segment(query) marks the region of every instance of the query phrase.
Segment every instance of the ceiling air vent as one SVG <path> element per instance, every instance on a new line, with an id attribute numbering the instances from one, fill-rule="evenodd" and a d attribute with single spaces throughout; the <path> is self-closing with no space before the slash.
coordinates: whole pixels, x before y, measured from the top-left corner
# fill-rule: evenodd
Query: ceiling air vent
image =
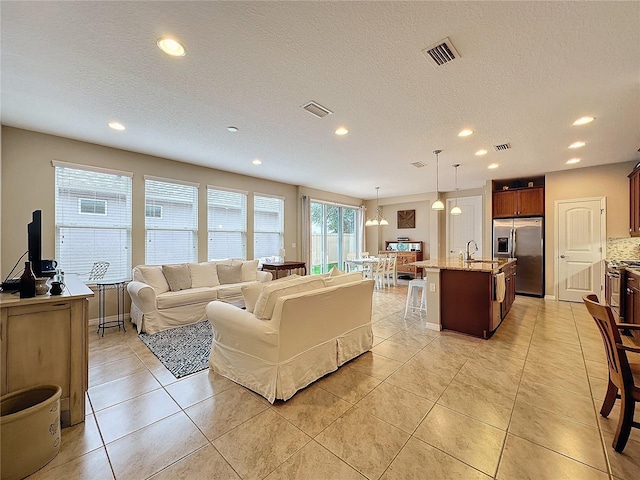
<path id="1" fill-rule="evenodd" d="M 315 102 L 311 101 L 303 106 L 304 109 L 318 118 L 322 118 L 327 116 L 333 113 L 333 112 Z"/>
<path id="2" fill-rule="evenodd" d="M 456 50 L 449 38 L 445 38 L 431 47 L 427 47 L 421 51 L 427 58 L 432 60 L 439 66 L 449 62 L 461 56 L 459 54 Z"/>
<path id="3" fill-rule="evenodd" d="M 504 150 L 511 149 L 511 147 L 510 143 L 503 143 L 505 144 L 495 145 L 494 148 L 497 151 L 502 151 Z"/>
<path id="4" fill-rule="evenodd" d="M 413 162 L 410 164 L 417 168 L 422 168 L 426 166 L 427 165 L 420 161 L 416 161 L 418 162 Z"/>

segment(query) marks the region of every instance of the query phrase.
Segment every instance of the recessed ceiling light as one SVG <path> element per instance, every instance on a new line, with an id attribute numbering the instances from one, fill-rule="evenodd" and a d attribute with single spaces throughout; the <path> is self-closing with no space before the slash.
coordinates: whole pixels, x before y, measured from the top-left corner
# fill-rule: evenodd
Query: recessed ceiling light
<path id="1" fill-rule="evenodd" d="M 228 126 L 227 129 L 229 132 L 237 132 L 239 129 L 237 127 L 233 126 Z"/>
<path id="2" fill-rule="evenodd" d="M 498 168 L 499 164 L 495 163 L 493 163 L 488 166 L 488 169 L 494 169 Z"/>
<path id="3" fill-rule="evenodd" d="M 252 159 L 252 164 L 257 165 L 261 165 L 262 163 L 263 162 L 259 159 L 257 158 L 253 160 Z"/>
<path id="4" fill-rule="evenodd" d="M 459 137 L 464 137 L 469 136 L 473 134 L 473 131 L 469 129 L 465 129 L 461 131 L 458 134 Z"/>
<path id="5" fill-rule="evenodd" d="M 585 116 L 583 117 L 582 117 L 573 122 L 573 124 L 574 126 L 587 124 L 592 122 L 595 118 L 591 116 Z"/>
<path id="6" fill-rule="evenodd" d="M 488 153 L 487 150 L 483 149 L 481 149 L 476 152 L 475 153 L 476 156 L 482 156 L 487 154 Z"/>
<path id="7" fill-rule="evenodd" d="M 567 148 L 574 149 L 580 148 L 586 145 L 586 143 L 581 141 L 578 141 L 573 143 Z"/>
<path id="8" fill-rule="evenodd" d="M 125 126 L 118 122 L 112 121 L 114 122 L 109 122 L 109 127 L 115 130 L 121 131 L 125 130 Z"/>
<path id="9" fill-rule="evenodd" d="M 345 135 L 349 132 L 347 128 L 343 127 L 340 127 L 335 130 L 335 134 L 341 136 Z"/>
<path id="10" fill-rule="evenodd" d="M 566 164 L 575 164 L 580 162 L 582 160 L 579 158 L 572 158 L 567 161 Z"/>
<path id="11" fill-rule="evenodd" d="M 186 53 L 183 45 L 174 39 L 167 37 L 162 37 L 157 40 L 157 45 L 162 51 L 171 56 L 185 56 Z"/>

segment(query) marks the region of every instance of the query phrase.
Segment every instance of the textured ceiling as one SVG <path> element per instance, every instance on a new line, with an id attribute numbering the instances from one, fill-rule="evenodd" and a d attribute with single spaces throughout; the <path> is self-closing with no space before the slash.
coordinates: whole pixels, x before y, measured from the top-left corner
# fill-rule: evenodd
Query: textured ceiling
<path id="1" fill-rule="evenodd" d="M 487 179 L 524 177 L 577 167 L 564 164 L 571 157 L 580 156 L 582 167 L 640 159 L 640 2 L 84 2 L 1 2 L 2 124 L 8 125 L 363 198 L 374 198 L 377 184 L 383 197 L 435 191 L 435 158 L 431 151 L 440 148 L 440 191 L 455 189 L 453 164 L 460 163 L 459 188 L 479 188 Z M 437 68 L 420 51 L 448 36 L 462 58 Z M 187 56 L 171 59 L 156 48 L 156 39 L 169 33 L 185 44 Z M 312 99 L 335 112 L 321 120 L 300 107 Z M 582 127 L 570 126 L 574 119 L 590 113 L 597 121 Z M 110 120 L 120 120 L 128 129 L 119 133 L 106 127 Z M 333 132 L 340 125 L 348 126 L 350 134 L 338 138 Z M 492 145 L 509 142 L 513 149 L 496 153 Z M 588 144 L 575 152 L 566 147 L 579 139 Z M 465 139 L 456 136 L 463 127 L 476 131 Z M 473 155 L 481 147 L 490 151 L 484 158 Z M 417 169 L 409 163 L 425 162 L 428 167 Z M 239 127 L 238 133 L 226 132 L 229 124 Z M 264 162 L 259 167 L 250 163 L 256 156 Z M 497 170 L 486 169 L 493 161 L 501 165 Z"/>

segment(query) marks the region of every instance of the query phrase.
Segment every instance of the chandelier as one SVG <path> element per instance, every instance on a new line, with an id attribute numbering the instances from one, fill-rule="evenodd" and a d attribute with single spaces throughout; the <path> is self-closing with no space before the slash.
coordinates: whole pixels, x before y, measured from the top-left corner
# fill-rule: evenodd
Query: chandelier
<path id="1" fill-rule="evenodd" d="M 439 167 L 438 169 L 439 161 L 438 156 L 443 150 L 434 150 L 433 152 L 436 156 L 436 199 L 431 206 L 432 210 L 444 210 L 444 206 L 443 202 L 439 198 L 439 190 L 438 179 Z"/>
<path id="2" fill-rule="evenodd" d="M 369 219 L 365 222 L 365 226 L 385 226 L 390 224 L 388 222 L 382 215 L 378 204 L 379 200 L 379 186 L 376 187 L 376 214 L 374 218 Z"/>
<path id="3" fill-rule="evenodd" d="M 458 168 L 461 164 L 454 164 L 455 172 L 455 189 L 456 193 L 455 206 L 451 209 L 450 214 L 453 215 L 459 215 L 463 214 L 461 209 L 458 205 L 458 195 L 457 197 L 458 187 L 457 183 L 458 175 Z"/>

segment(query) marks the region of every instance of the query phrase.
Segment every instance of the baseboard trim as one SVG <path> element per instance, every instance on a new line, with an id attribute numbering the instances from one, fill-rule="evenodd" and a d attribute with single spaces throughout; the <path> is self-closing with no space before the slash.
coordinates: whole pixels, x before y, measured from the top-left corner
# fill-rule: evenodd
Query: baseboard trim
<path id="1" fill-rule="evenodd" d="M 546 300 L 551 300 L 555 301 L 556 299 L 555 295 L 545 295 L 544 298 Z"/>

